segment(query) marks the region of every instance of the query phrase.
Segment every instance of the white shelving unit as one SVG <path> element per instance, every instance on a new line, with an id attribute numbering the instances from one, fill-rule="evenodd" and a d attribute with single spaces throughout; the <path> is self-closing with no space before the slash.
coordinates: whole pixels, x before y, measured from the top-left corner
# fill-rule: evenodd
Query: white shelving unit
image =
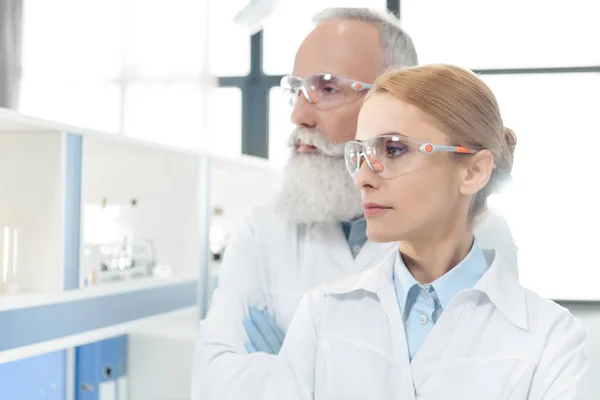
<path id="1" fill-rule="evenodd" d="M 32 118 L 7 110 L 0 111 L 0 228 L 4 234 L 0 246 L 0 324 L 3 328 L 0 344 L 0 363 L 7 362 L 80 345 L 127 333 L 148 321 L 156 320 L 186 309 L 196 310 L 198 301 L 198 278 L 206 264 L 203 257 L 207 227 L 208 187 L 205 166 L 209 156 Z M 166 276 L 156 276 L 92 285 L 85 279 L 94 260 L 88 260 L 88 246 L 109 242 L 124 232 L 115 232 L 125 227 L 153 243 L 157 262 Z"/>
<path id="2" fill-rule="evenodd" d="M 272 193 L 279 172 L 265 161 L 249 157 L 230 159 L 178 149 L 28 117 L 9 110 L 0 109 L 0 224 L 18 232 L 17 239 L 11 236 L 10 249 L 0 248 L 0 265 L 9 264 L 10 293 L 0 291 L 0 363 L 7 362 L 125 334 L 132 334 L 130 341 L 140 336 L 192 342 L 200 313 L 207 308 L 209 277 L 208 233 L 211 211 L 216 205 L 224 210 L 224 229 L 229 232 L 249 207 L 266 202 Z M 157 264 L 166 267 L 167 275 L 92 285 L 88 279 L 90 263 L 87 247 L 114 238 L 116 226 L 132 226 L 136 235 L 151 240 L 154 246 Z M 0 272 L 0 288 L 7 287 Z M 170 323 L 178 329 L 163 329 Z M 3 251 L 10 256 L 1 258 Z"/>

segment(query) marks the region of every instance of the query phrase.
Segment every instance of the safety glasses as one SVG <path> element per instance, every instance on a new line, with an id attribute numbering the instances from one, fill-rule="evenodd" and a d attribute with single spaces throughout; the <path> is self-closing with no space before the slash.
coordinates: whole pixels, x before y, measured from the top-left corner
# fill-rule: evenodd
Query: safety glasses
<path id="1" fill-rule="evenodd" d="M 356 99 L 359 94 L 371 89 L 373 85 L 364 83 L 353 79 L 340 77 L 327 73 L 321 73 L 302 78 L 289 75 L 282 78 L 281 85 L 291 106 L 295 105 L 301 92 L 308 102 L 312 104 L 319 109 L 329 109 L 338 107 L 348 103 Z"/>
<path id="2" fill-rule="evenodd" d="M 422 168 L 424 164 L 425 155 L 441 152 L 468 154 L 476 153 L 478 151 L 459 146 L 438 145 L 407 138 L 399 134 L 388 134 L 374 137 L 366 141 L 352 141 L 345 144 L 345 157 L 346 165 L 350 175 L 354 178 L 361 168 L 364 160 L 372 171 L 379 174 L 384 179 L 393 179 L 409 172 Z"/>

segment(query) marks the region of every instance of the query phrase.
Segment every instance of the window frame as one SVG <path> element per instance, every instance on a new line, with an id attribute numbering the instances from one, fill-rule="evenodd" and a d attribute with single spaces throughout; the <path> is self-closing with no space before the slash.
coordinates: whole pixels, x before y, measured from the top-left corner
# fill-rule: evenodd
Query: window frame
<path id="1" fill-rule="evenodd" d="M 269 153 L 269 92 L 271 88 L 278 86 L 282 76 L 265 74 L 262 67 L 263 55 L 263 33 L 260 31 L 250 37 L 250 74 L 242 76 L 219 77 L 217 86 L 224 87 L 239 87 L 242 92 L 242 153 L 268 159 Z M 514 68 L 492 69 L 479 69 L 473 70 L 476 74 L 485 75 L 547 74 L 564 73 L 584 73 L 595 72 L 600 73 L 600 65 L 594 66 L 557 67 L 549 68 Z M 401 0 L 387 0 L 387 9 L 401 19 Z"/>

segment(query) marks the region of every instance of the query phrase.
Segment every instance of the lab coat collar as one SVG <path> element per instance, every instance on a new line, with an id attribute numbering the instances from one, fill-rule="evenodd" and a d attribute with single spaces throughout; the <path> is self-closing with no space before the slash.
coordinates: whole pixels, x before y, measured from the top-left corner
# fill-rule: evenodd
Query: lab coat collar
<path id="1" fill-rule="evenodd" d="M 511 272 L 514 268 L 505 261 L 500 254 L 492 250 L 483 250 L 489 268 L 483 276 L 472 289 L 466 291 L 476 291 L 486 295 L 502 315 L 517 327 L 525 330 L 529 329 L 526 307 L 526 291 L 519 283 L 517 278 Z M 358 290 L 362 290 L 376 294 L 385 287 L 393 284 L 393 269 L 398 248 L 394 248 L 376 266 L 356 275 L 341 280 L 329 285 L 325 289 L 326 293 L 336 295 L 346 294 Z"/>
<path id="2" fill-rule="evenodd" d="M 526 304 L 527 300 L 527 295 L 526 291 L 520 284 L 514 273 L 514 266 L 512 266 L 505 260 L 501 254 L 493 250 L 484 250 L 484 254 L 488 263 L 490 266 L 488 270 L 475 286 L 474 289 L 485 294 L 499 311 L 512 323 L 521 329 L 528 330 L 529 326 Z"/>
<path id="3" fill-rule="evenodd" d="M 384 287 L 393 283 L 393 270 L 395 258 L 398 250 L 396 246 L 390 250 L 376 266 L 368 269 L 363 272 L 335 282 L 327 286 L 326 292 L 330 294 L 344 294 L 359 290 L 370 292 L 375 294 Z"/>
<path id="4" fill-rule="evenodd" d="M 391 251 L 398 248 L 396 243 L 381 243 L 367 240 L 356 257 L 353 257 L 349 246 L 340 223 L 316 223 L 308 225 L 309 233 L 319 242 L 326 243 L 328 256 L 335 262 L 344 265 L 351 274 L 362 271 L 368 266 L 369 268 L 379 264 L 380 260 Z"/>

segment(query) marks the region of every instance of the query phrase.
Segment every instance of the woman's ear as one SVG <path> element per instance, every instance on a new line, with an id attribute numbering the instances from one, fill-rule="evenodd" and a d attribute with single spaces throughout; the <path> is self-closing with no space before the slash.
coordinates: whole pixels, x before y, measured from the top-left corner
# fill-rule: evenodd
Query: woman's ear
<path id="1" fill-rule="evenodd" d="M 490 179 L 492 171 L 495 167 L 493 154 L 488 150 L 481 150 L 464 160 L 465 164 L 464 165 L 465 167 L 460 187 L 461 195 L 470 196 L 474 195 L 485 187 Z"/>

